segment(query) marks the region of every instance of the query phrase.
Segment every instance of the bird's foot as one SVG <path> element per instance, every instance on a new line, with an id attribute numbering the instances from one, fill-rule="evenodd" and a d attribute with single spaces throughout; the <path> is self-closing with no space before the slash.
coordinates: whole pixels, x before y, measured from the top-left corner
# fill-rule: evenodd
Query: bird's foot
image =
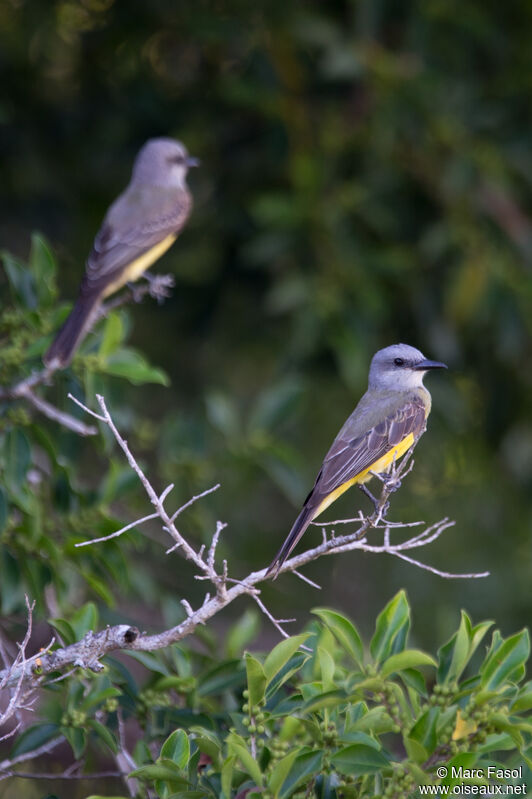
<path id="1" fill-rule="evenodd" d="M 149 285 L 148 293 L 160 304 L 167 298 L 171 296 L 172 290 L 175 285 L 175 280 L 173 276 L 168 274 L 164 275 L 160 274 L 154 274 L 144 273 L 144 277 L 147 281 Z"/>

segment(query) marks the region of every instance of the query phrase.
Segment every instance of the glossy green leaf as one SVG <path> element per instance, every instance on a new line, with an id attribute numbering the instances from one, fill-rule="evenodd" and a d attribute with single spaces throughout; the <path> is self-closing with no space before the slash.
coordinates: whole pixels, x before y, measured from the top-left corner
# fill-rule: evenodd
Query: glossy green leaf
<path id="1" fill-rule="evenodd" d="M 228 737 L 227 742 L 228 754 L 236 756 L 244 769 L 252 778 L 258 787 L 262 787 L 262 773 L 258 763 L 253 757 L 247 747 L 246 743 L 243 738 L 232 732 Z"/>
<path id="2" fill-rule="evenodd" d="M 155 383 L 165 386 L 169 386 L 169 378 L 163 371 L 155 367 L 150 366 L 143 356 L 135 350 L 128 348 L 122 348 L 115 351 L 103 361 L 100 367 L 101 371 L 106 374 L 124 378 L 136 385 L 142 385 L 148 383 Z"/>
<path id="3" fill-rule="evenodd" d="M 80 759 L 85 750 L 87 742 L 87 736 L 84 729 L 75 727 L 66 727 L 62 726 L 61 731 L 70 745 L 72 749 L 75 758 Z"/>
<path id="4" fill-rule="evenodd" d="M 99 615 L 96 605 L 92 602 L 88 602 L 73 613 L 70 619 L 70 623 L 78 640 L 84 636 L 88 631 L 97 631 L 99 624 Z"/>
<path id="5" fill-rule="evenodd" d="M 231 628 L 226 638 L 225 643 L 227 654 L 230 658 L 239 657 L 245 648 L 257 635 L 260 629 L 260 620 L 258 612 L 253 608 L 247 608 L 240 618 Z"/>
<path id="6" fill-rule="evenodd" d="M 336 611 L 325 608 L 315 608 L 312 612 L 320 618 L 328 627 L 345 650 L 359 666 L 363 666 L 363 645 L 359 634 L 356 628 L 350 620 Z"/>
<path id="7" fill-rule="evenodd" d="M 268 700 L 278 691 L 280 687 L 290 679 L 296 672 L 300 670 L 309 659 L 310 655 L 307 652 L 297 651 L 274 676 L 267 685 L 266 696 Z"/>
<path id="8" fill-rule="evenodd" d="M 459 679 L 473 655 L 492 623 L 488 621 L 480 623 L 473 627 L 468 615 L 462 610 L 459 629 L 446 644 L 441 647 L 438 652 L 439 665 L 438 670 L 438 682 L 449 682 Z"/>
<path id="9" fill-rule="evenodd" d="M 273 648 L 266 658 L 264 664 L 264 672 L 269 683 L 277 673 L 283 668 L 293 655 L 299 648 L 303 644 L 307 641 L 310 635 L 308 632 L 288 638 L 282 641 Z"/>
<path id="10" fill-rule="evenodd" d="M 27 729 L 18 736 L 11 750 L 10 757 L 14 758 L 39 748 L 60 735 L 60 731 L 57 724 L 49 723 L 41 723 L 32 726 Z"/>
<path id="11" fill-rule="evenodd" d="M 337 751 L 331 758 L 331 762 L 335 768 L 344 774 L 355 776 L 359 776 L 373 773 L 389 766 L 390 762 L 388 758 L 374 747 L 358 743 L 354 743 Z"/>
<path id="12" fill-rule="evenodd" d="M 263 700 L 267 679 L 262 665 L 258 660 L 248 653 L 246 653 L 245 658 L 247 680 L 247 684 L 249 693 L 249 705 L 257 705 Z"/>
<path id="13" fill-rule="evenodd" d="M 323 752 L 314 750 L 302 749 L 297 754 L 290 766 L 289 770 L 280 787 L 275 795 L 281 799 L 285 799 L 291 796 L 296 788 L 314 775 L 320 772 L 323 759 Z"/>
<path id="14" fill-rule="evenodd" d="M 494 643 L 480 669 L 481 681 L 482 686 L 488 690 L 495 690 L 501 687 L 504 682 L 513 676 L 516 670 L 523 667 L 530 654 L 530 640 L 528 630 L 525 629 L 503 641 L 498 645 Z"/>
<path id="15" fill-rule="evenodd" d="M 128 776 L 135 777 L 145 780 L 158 780 L 170 783 L 173 788 L 181 787 L 188 788 L 188 780 L 184 778 L 178 766 L 170 760 L 163 759 L 159 759 L 156 763 L 145 765 L 132 771 Z"/>
<path id="16" fill-rule="evenodd" d="M 422 714 L 409 732 L 408 737 L 404 740 L 411 757 L 420 762 L 433 752 L 437 743 L 437 724 L 439 713 L 439 708 L 431 707 Z"/>
<path id="17" fill-rule="evenodd" d="M 380 676 L 387 677 L 395 672 L 426 665 L 437 667 L 437 663 L 433 657 L 419 650 L 408 649 L 391 656 L 384 661 L 380 669 Z"/>
<path id="18" fill-rule="evenodd" d="M 118 745 L 115 737 L 110 729 L 95 719 L 88 719 L 87 725 L 97 737 L 101 739 L 110 750 L 115 754 L 118 750 Z"/>
<path id="19" fill-rule="evenodd" d="M 188 736 L 184 730 L 179 729 L 170 734 L 161 747 L 160 756 L 162 759 L 169 760 L 175 763 L 179 769 L 184 770 L 187 766 L 190 756 L 190 746 Z"/>
<path id="20" fill-rule="evenodd" d="M 125 335 L 124 326 L 120 314 L 111 312 L 106 319 L 102 339 L 99 350 L 99 355 L 106 360 L 119 346 L 123 340 Z"/>
<path id="21" fill-rule="evenodd" d="M 224 760 L 221 771 L 221 784 L 223 796 L 223 799 L 231 799 L 232 793 L 233 778 L 236 758 L 236 755 L 231 755 Z"/>
<path id="22" fill-rule="evenodd" d="M 405 648 L 407 638 L 410 625 L 410 609 L 405 592 L 401 589 L 388 604 L 377 618 L 375 633 L 370 644 L 371 653 L 377 663 L 381 663 L 392 655 L 396 654 Z"/>

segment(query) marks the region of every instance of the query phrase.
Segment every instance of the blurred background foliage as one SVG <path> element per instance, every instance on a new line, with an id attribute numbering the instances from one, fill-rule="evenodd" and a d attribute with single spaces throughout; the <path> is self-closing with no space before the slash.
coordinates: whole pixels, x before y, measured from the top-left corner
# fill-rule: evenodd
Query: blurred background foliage
<path id="1" fill-rule="evenodd" d="M 92 0 L 0 0 L 1 241 L 13 264 L 28 261 L 32 230 L 41 231 L 59 262 L 57 284 L 34 306 L 17 296 L 7 267 L 0 278 L 4 309 L 1 368 L 3 385 L 34 368 L 77 289 L 87 254 L 107 206 L 127 182 L 134 154 L 146 139 L 158 134 L 180 137 L 203 165 L 189 177 L 196 208 L 180 239 L 153 271 L 174 273 L 177 287 L 162 307 L 149 300 L 120 312 L 88 337 L 75 364 L 46 390 L 47 398 L 68 409 L 67 391 L 105 391 L 110 408 L 158 486 L 174 481 L 176 504 L 219 481 L 222 489 L 189 512 L 187 532 L 198 542 L 209 540 L 218 517 L 229 523 L 221 545 L 234 573 L 242 575 L 268 564 L 292 524 L 333 437 L 366 387 L 369 360 L 377 348 L 403 340 L 450 364 L 450 373 L 429 377 L 434 406 L 427 433 L 416 452 L 416 468 L 392 503 L 393 520 L 456 518 L 458 527 L 424 554 L 432 564 L 454 571 L 492 570 L 488 580 L 446 582 L 398 561 L 358 554 L 322 559 L 307 571 L 324 586 L 318 601 L 349 613 L 366 633 L 377 609 L 403 585 L 409 590 L 420 644 L 429 647 L 454 630 L 460 606 L 476 617 L 492 617 L 506 634 L 530 619 L 532 489 L 532 152 L 530 148 L 532 75 L 532 6 L 524 0 L 486 2 L 370 0 L 298 3 L 197 0 L 193 3 Z M 24 589 L 36 596 L 53 583 L 52 609 L 62 613 L 90 597 L 108 605 L 107 620 L 175 621 L 180 596 L 193 600 L 198 590 L 184 561 L 162 555 L 159 529 L 79 554 L 72 543 L 147 513 L 146 502 L 109 441 L 83 440 L 41 419 L 30 422 L 18 406 L 4 409 L 3 446 L 18 454 L 11 488 L 39 497 L 27 479 L 40 480 L 43 528 L 36 530 L 32 508 L 18 509 L 3 532 L 2 614 L 20 611 Z M 318 600 L 315 589 L 284 576 L 264 590 L 270 607 L 304 621 Z M 117 348 L 123 335 L 150 373 L 131 383 L 110 375 L 93 357 L 107 334 Z M 331 509 L 330 519 L 354 514 L 367 501 L 351 491 Z M 39 238 L 32 257 L 53 258 Z"/>

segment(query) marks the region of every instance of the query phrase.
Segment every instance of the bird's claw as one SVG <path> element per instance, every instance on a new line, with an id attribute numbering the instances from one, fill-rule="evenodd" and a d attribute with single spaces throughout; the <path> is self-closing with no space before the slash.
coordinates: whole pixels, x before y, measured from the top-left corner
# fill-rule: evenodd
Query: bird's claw
<path id="1" fill-rule="evenodd" d="M 171 275 L 153 275 L 147 273 L 143 274 L 149 285 L 148 293 L 161 304 L 165 299 L 171 296 L 171 291 L 175 285 L 175 278 Z"/>

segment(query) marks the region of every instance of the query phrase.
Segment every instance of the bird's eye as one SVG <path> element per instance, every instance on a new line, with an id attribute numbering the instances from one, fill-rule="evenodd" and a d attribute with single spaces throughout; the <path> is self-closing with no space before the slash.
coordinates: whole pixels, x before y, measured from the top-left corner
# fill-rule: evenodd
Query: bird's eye
<path id="1" fill-rule="evenodd" d="M 397 366 L 403 366 L 404 364 L 404 359 L 399 357 L 398 357 L 394 359 L 394 364 Z"/>
<path id="2" fill-rule="evenodd" d="M 185 159 L 183 155 L 178 155 L 170 158 L 169 161 L 172 163 L 179 164 L 177 165 L 182 165 L 185 163 Z"/>

